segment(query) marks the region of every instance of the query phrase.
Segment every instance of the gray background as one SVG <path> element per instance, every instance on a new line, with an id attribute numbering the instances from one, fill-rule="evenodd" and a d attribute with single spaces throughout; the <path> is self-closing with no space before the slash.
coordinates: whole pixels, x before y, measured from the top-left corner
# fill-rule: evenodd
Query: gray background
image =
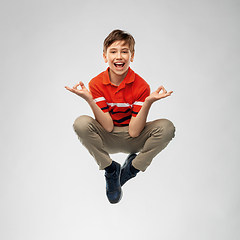
<path id="1" fill-rule="evenodd" d="M 0 240 L 14 240 L 117 239 L 214 240 L 240 240 L 239 145 L 239 117 L 240 37 L 240 2 L 236 0 L 167 1 L 96 1 L 59 0 L 59 1 L 2 0 L 0 4 L 1 33 L 0 42 L 0 99 L 1 103 L 0 134 Z M 124 187 L 124 197 L 118 205 L 109 204 L 105 195 L 105 182 L 103 174 L 87 151 L 78 141 L 71 125 L 77 116 L 84 114 L 93 115 L 85 101 L 65 90 L 64 85 L 72 86 L 80 80 L 87 84 L 92 77 L 105 70 L 107 66 L 102 60 L 102 44 L 105 37 L 115 28 L 125 29 L 136 38 L 136 53 L 132 68 L 150 84 L 152 91 L 161 85 L 174 92 L 172 96 L 154 104 L 147 119 L 167 118 L 173 121 L 177 128 L 176 137 L 164 151 L 156 157 L 145 173 L 141 173 Z M 111 157 L 123 164 L 126 154 L 116 154 Z"/>

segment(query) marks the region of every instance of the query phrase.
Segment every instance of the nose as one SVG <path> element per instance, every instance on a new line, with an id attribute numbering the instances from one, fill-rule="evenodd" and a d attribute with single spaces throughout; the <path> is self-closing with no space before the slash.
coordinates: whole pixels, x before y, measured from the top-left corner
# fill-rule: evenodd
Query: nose
<path id="1" fill-rule="evenodd" d="M 117 57 L 116 55 L 117 59 L 121 59 L 121 52 L 119 50 L 117 53 Z"/>

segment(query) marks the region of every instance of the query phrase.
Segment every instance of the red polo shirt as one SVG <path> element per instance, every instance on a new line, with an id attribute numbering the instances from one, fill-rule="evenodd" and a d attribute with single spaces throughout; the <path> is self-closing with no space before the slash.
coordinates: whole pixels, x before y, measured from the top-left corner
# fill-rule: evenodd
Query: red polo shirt
<path id="1" fill-rule="evenodd" d="M 136 117 L 142 106 L 145 99 L 150 93 L 150 88 L 146 81 L 143 79 L 130 68 L 126 76 L 119 86 L 112 84 L 109 77 L 108 69 L 92 79 L 89 83 L 89 88 L 95 102 L 101 108 L 103 112 L 109 112 L 113 120 L 114 126 L 128 126 L 132 116 Z"/>

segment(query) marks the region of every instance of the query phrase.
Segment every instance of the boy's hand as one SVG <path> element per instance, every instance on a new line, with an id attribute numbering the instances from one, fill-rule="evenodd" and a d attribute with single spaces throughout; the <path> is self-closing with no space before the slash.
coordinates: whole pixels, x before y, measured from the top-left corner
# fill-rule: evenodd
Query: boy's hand
<path id="1" fill-rule="evenodd" d="M 173 91 L 167 92 L 165 88 L 162 86 L 160 86 L 157 90 L 151 93 L 146 99 L 148 101 L 151 103 L 152 103 L 163 98 L 165 98 L 169 96 L 173 93 Z"/>
<path id="2" fill-rule="evenodd" d="M 72 88 L 65 86 L 66 89 L 73 93 L 74 93 L 83 98 L 88 102 L 93 99 L 91 94 L 88 90 L 84 85 L 83 82 L 80 81 L 79 83 L 73 86 L 73 88 Z M 78 86 L 81 86 L 81 89 L 78 89 Z"/>

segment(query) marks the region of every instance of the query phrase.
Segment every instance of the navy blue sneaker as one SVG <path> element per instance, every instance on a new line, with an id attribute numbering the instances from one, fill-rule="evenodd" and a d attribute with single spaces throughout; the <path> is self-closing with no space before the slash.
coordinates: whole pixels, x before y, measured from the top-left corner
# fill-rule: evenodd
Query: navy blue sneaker
<path id="1" fill-rule="evenodd" d="M 120 183 L 120 180 L 121 166 L 119 163 L 115 162 L 114 162 L 116 166 L 116 170 L 112 173 L 109 173 L 105 171 L 106 185 L 106 194 L 108 199 L 111 204 L 117 203 L 121 200 L 122 196 L 122 191 Z"/>
<path id="2" fill-rule="evenodd" d="M 137 155 L 134 153 L 132 154 L 130 154 L 127 158 L 125 162 L 122 167 L 121 171 L 120 182 L 121 186 L 122 186 L 130 179 L 136 176 L 137 175 L 135 172 L 135 174 L 130 171 L 130 167 L 133 160 Z"/>

